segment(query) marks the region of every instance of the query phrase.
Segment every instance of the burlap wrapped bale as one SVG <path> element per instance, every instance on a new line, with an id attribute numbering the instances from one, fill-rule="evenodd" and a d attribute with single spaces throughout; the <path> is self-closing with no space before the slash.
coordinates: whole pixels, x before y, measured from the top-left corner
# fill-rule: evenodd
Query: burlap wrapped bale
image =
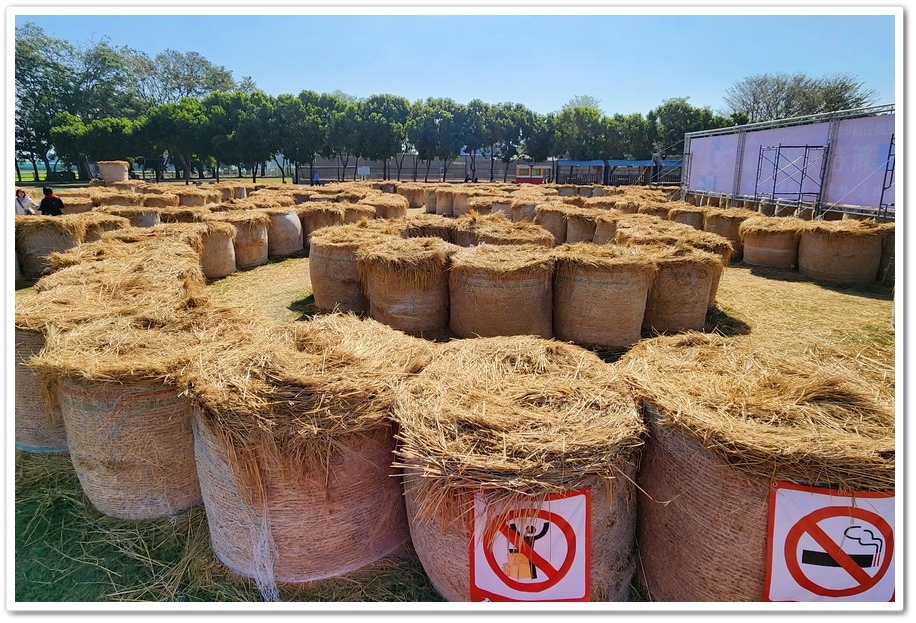
<path id="1" fill-rule="evenodd" d="M 554 246 L 554 236 L 544 228 L 532 222 L 523 221 L 515 222 L 508 218 L 504 212 L 496 212 L 487 215 L 469 214 L 455 219 L 455 242 L 460 246 L 472 246 L 480 244 L 501 245 L 520 245 L 541 246 L 549 249 Z"/>
<path id="2" fill-rule="evenodd" d="M 268 230 L 271 220 L 270 214 L 265 210 L 250 210 L 239 209 L 205 215 L 201 221 L 206 222 L 213 220 L 230 223 L 236 228 L 237 234 L 233 241 L 237 270 L 243 270 L 253 268 L 267 263 L 269 258 L 268 251 L 269 247 Z"/>
<path id="3" fill-rule="evenodd" d="M 449 325 L 449 303 L 448 274 L 451 255 L 459 248 L 438 238 L 397 238 L 363 246 L 356 251 L 358 273 L 368 302 L 368 316 L 380 322 L 410 334 L 435 338 L 446 336 Z"/>
<path id="4" fill-rule="evenodd" d="M 554 245 L 560 245 L 565 243 L 567 238 L 567 220 L 566 213 L 569 209 L 570 205 L 558 202 L 548 202 L 537 204 L 535 210 L 535 216 L 533 222 L 550 232 L 554 238 Z"/>
<path id="5" fill-rule="evenodd" d="M 376 217 L 382 219 L 395 219 L 404 218 L 407 214 L 409 207 L 409 202 L 406 198 L 396 194 L 385 193 L 371 195 L 359 200 L 357 204 L 370 206 L 374 208 Z"/>
<path id="6" fill-rule="evenodd" d="M 411 540 L 425 571 L 439 593 L 449 601 L 471 601 L 470 550 L 475 546 L 470 524 L 475 494 L 484 495 L 489 509 L 505 508 L 498 516 L 509 516 L 515 509 L 539 507 L 546 496 L 590 487 L 593 509 L 587 521 L 590 531 L 590 593 L 583 598 L 598 601 L 627 601 L 634 570 L 635 511 L 633 477 L 644 427 L 632 398 L 619 376 L 593 353 L 576 346 L 529 336 L 457 340 L 439 347 L 434 361 L 400 389 L 394 416 L 400 425 L 396 464 L 402 467 Z M 528 600 L 538 600 L 537 592 L 527 595 Z"/>
<path id="7" fill-rule="evenodd" d="M 311 234 L 309 252 L 309 272 L 316 310 L 326 313 L 334 310 L 364 314 L 368 312 L 368 301 L 360 278 L 356 253 L 361 246 L 379 241 L 382 238 L 395 236 L 388 220 L 376 219 L 375 220 L 319 229 Z"/>
<path id="8" fill-rule="evenodd" d="M 435 190 L 435 213 L 444 216 L 453 216 L 452 210 L 453 206 L 455 190 L 448 185 L 443 184 Z"/>
<path id="9" fill-rule="evenodd" d="M 874 402 L 874 392 L 849 371 L 806 356 L 791 360 L 754 343 L 690 332 L 683 335 L 640 341 L 618 363 L 644 404 L 650 428 L 638 476 L 638 512 L 637 536 L 640 564 L 637 575 L 651 601 L 708 602 L 763 601 L 767 564 L 768 498 L 773 480 L 850 492 L 865 491 L 885 492 L 895 490 L 894 407 Z"/>
<path id="10" fill-rule="evenodd" d="M 144 206 L 130 206 L 110 205 L 97 208 L 95 212 L 119 216 L 126 218 L 130 221 L 131 226 L 136 227 L 152 227 L 161 223 L 161 217 L 157 209 Z"/>
<path id="11" fill-rule="evenodd" d="M 567 220 L 567 230 L 566 243 L 588 242 L 590 243 L 594 240 L 596 229 L 596 218 L 597 214 L 593 209 L 587 208 L 569 209 L 566 214 Z"/>
<path id="12" fill-rule="evenodd" d="M 705 215 L 705 208 L 690 206 L 683 202 L 678 202 L 676 207 L 671 207 L 668 213 L 668 219 L 674 222 L 685 224 L 693 227 L 698 230 L 703 230 L 703 226 Z"/>
<path id="13" fill-rule="evenodd" d="M 129 180 L 129 170 L 130 164 L 126 161 L 98 161 L 99 174 L 104 182 L 109 183 L 125 181 Z"/>
<path id="14" fill-rule="evenodd" d="M 462 248 L 452 255 L 452 263 L 449 275 L 449 328 L 458 337 L 487 337 L 503 335 L 535 335 L 547 338 L 552 337 L 552 284 L 554 268 L 554 258 L 537 246 L 495 245 L 484 244 L 476 247 Z"/>
<path id="15" fill-rule="evenodd" d="M 39 453 L 59 453 L 68 451 L 65 426 L 56 399 L 56 388 L 43 388 L 41 378 L 27 364 L 29 359 L 40 352 L 46 342 L 42 332 L 22 329 L 17 326 L 15 330 L 15 369 L 14 384 L 15 447 L 20 450 Z M 53 392 L 53 396 L 46 396 L 45 392 Z"/>
<path id="16" fill-rule="evenodd" d="M 732 243 L 734 251 L 731 262 L 740 262 L 743 258 L 743 245 L 739 231 L 741 223 L 748 218 L 754 218 L 758 216 L 756 212 L 745 208 L 708 208 L 704 216 L 703 230 L 720 235 Z"/>
<path id="17" fill-rule="evenodd" d="M 437 237 L 446 242 L 455 244 L 457 220 L 439 215 L 422 213 L 424 214 L 413 214 L 406 217 L 402 223 L 402 236 L 409 238 Z"/>
<path id="18" fill-rule="evenodd" d="M 181 355 L 190 336 L 182 331 L 150 327 L 141 317 L 111 315 L 83 323 L 63 332 L 56 324 L 48 327 L 45 349 L 30 364 L 41 374 L 44 383 L 56 383 L 60 408 L 67 432 L 67 443 L 73 466 L 84 492 L 97 510 L 112 517 L 129 520 L 142 520 L 171 516 L 185 511 L 202 502 L 194 463 L 190 403 L 169 379 L 181 366 Z"/>
<path id="19" fill-rule="evenodd" d="M 267 228 L 268 258 L 282 258 L 293 257 L 304 253 L 304 238 L 302 225 L 299 214 L 294 208 L 265 209 L 270 218 Z"/>
<path id="20" fill-rule="evenodd" d="M 342 204 L 324 201 L 309 202 L 296 207 L 302 225 L 303 241 L 307 252 L 310 242 L 312 233 L 324 227 L 343 224 L 347 221 L 345 213 L 346 207 Z"/>
<path id="21" fill-rule="evenodd" d="M 743 261 L 749 265 L 783 268 L 793 268 L 797 266 L 799 237 L 807 222 L 794 217 L 778 218 L 761 216 L 747 219 L 740 224 L 739 230 L 744 250 Z"/>
<path id="22" fill-rule="evenodd" d="M 50 268 L 48 258 L 52 253 L 64 251 L 80 244 L 85 236 L 85 224 L 78 219 L 78 215 L 68 216 L 15 215 L 15 242 L 16 254 L 20 262 L 24 278 L 36 278 L 48 272 Z"/>
<path id="23" fill-rule="evenodd" d="M 412 183 L 402 183 L 397 186 L 396 193 L 408 199 L 409 209 L 425 208 L 425 194 L 426 190 L 422 184 Z"/>
<path id="24" fill-rule="evenodd" d="M 895 224 L 892 222 L 880 224 L 878 228 L 882 236 L 882 251 L 876 280 L 886 284 L 895 284 Z"/>
<path id="25" fill-rule="evenodd" d="M 323 326 L 313 328 L 308 321 L 272 326 L 268 323 L 228 321 L 212 327 L 195 348 L 194 363 L 180 376 L 195 403 L 195 439 L 198 468 L 214 553 L 229 569 L 256 580 L 265 599 L 277 599 L 276 582 L 299 583 L 340 575 L 375 561 L 403 544 L 409 536 L 402 493 L 392 465 L 394 444 L 392 429 L 393 384 L 411 370 L 397 366 L 401 360 L 416 366 L 417 357 L 403 358 L 419 343 L 425 343 L 373 322 L 372 338 L 364 331 L 356 349 L 338 338 L 342 331 L 324 330 L 341 316 L 322 317 Z"/>
<path id="26" fill-rule="evenodd" d="M 666 204 L 656 203 L 646 203 L 639 206 L 637 210 L 638 213 L 651 215 L 663 219 L 668 219 L 671 206 Z"/>
<path id="27" fill-rule="evenodd" d="M 704 328 L 715 274 L 721 271 L 722 259 L 718 256 L 681 243 L 674 246 L 644 246 L 658 267 L 658 273 L 649 290 L 643 324 L 643 331 L 650 333 L 676 332 Z"/>
<path id="28" fill-rule="evenodd" d="M 630 346 L 640 340 L 649 289 L 658 271 L 658 267 L 646 252 L 638 247 L 599 246 L 588 243 L 562 245 L 555 250 L 556 266 L 553 288 L 553 327 L 557 339 L 584 345 L 608 348 L 621 348 Z"/>
<path id="29" fill-rule="evenodd" d="M 825 221 L 811 221 L 801 233 L 798 248 L 798 271 L 803 275 L 816 281 L 841 284 L 865 284 L 874 283 L 881 260 L 883 236 L 881 232 L 874 224 L 855 220 Z"/>

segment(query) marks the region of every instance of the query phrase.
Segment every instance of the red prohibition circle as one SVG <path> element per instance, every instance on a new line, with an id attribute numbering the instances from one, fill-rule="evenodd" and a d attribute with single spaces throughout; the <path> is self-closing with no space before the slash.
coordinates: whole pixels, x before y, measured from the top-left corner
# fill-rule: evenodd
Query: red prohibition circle
<path id="1" fill-rule="evenodd" d="M 784 551 L 785 560 L 790 574 L 801 587 L 817 595 L 825 597 L 844 597 L 856 595 L 871 589 L 884 577 L 890 565 L 894 548 L 893 530 L 881 516 L 871 511 L 855 507 L 832 506 L 819 509 L 800 519 L 787 533 Z M 885 550 L 887 554 L 877 572 L 870 576 L 863 572 L 867 579 L 851 587 L 842 589 L 831 589 L 820 586 L 807 577 L 799 564 L 798 549 L 800 539 L 810 527 L 825 519 L 838 516 L 851 517 L 869 522 L 876 527 L 885 539 Z"/>
<path id="2" fill-rule="evenodd" d="M 500 527 L 492 524 L 488 525 L 484 537 L 483 547 L 486 560 L 499 579 L 512 589 L 524 592 L 539 592 L 555 585 L 567 574 L 573 563 L 576 551 L 576 535 L 570 524 L 561 516 L 548 511 L 532 510 L 519 512 L 517 517 L 536 517 L 545 521 L 549 521 L 560 529 L 566 539 L 568 546 L 564 561 L 546 580 L 538 582 L 524 583 L 509 577 L 502 569 L 496 560 L 493 551 L 493 547 L 497 533 L 500 533 Z M 503 517 L 503 523 L 508 524 L 508 518 Z"/>

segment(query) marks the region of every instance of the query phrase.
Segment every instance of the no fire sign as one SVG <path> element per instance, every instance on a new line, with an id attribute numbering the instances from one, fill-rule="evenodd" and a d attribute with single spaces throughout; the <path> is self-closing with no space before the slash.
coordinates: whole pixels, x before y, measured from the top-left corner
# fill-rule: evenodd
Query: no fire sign
<path id="1" fill-rule="evenodd" d="M 481 494 L 476 496 L 471 528 L 470 560 L 470 596 L 472 601 L 588 601 L 590 596 L 590 487 L 550 496 L 543 503 L 521 504 L 510 509 L 489 507 Z"/>
<path id="2" fill-rule="evenodd" d="M 832 601 L 858 601 L 862 602 L 893 601 L 895 593 L 895 564 L 894 500 L 893 493 L 858 493 L 851 495 L 841 495 L 834 491 L 774 481 L 771 488 L 767 576 L 765 584 L 765 600 L 770 601 L 821 602 Z"/>

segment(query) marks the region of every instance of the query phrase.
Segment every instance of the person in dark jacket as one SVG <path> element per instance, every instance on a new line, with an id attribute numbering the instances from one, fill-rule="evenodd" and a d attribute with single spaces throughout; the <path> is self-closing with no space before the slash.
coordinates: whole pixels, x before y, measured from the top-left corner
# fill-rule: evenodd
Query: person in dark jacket
<path id="1" fill-rule="evenodd" d="M 44 187 L 43 192 L 44 196 L 39 205 L 39 210 L 43 216 L 56 216 L 63 215 L 64 204 L 60 197 L 56 195 L 50 187 Z"/>

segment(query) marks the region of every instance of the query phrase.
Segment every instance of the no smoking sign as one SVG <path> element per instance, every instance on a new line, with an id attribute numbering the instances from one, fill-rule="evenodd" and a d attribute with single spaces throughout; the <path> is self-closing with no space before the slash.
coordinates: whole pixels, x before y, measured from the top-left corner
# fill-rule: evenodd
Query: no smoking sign
<path id="1" fill-rule="evenodd" d="M 774 481 L 770 498 L 770 528 L 765 599 L 769 601 L 865 601 L 872 602 L 893 600 L 895 591 L 894 554 L 895 547 L 893 494 L 861 493 L 849 496 L 830 491 Z"/>
<path id="2" fill-rule="evenodd" d="M 562 494 L 549 496 L 543 503 L 519 505 L 510 509 L 489 507 L 483 495 L 476 496 L 471 529 L 470 558 L 470 595 L 472 601 L 588 601 L 590 593 L 590 489 L 586 488 Z"/>

